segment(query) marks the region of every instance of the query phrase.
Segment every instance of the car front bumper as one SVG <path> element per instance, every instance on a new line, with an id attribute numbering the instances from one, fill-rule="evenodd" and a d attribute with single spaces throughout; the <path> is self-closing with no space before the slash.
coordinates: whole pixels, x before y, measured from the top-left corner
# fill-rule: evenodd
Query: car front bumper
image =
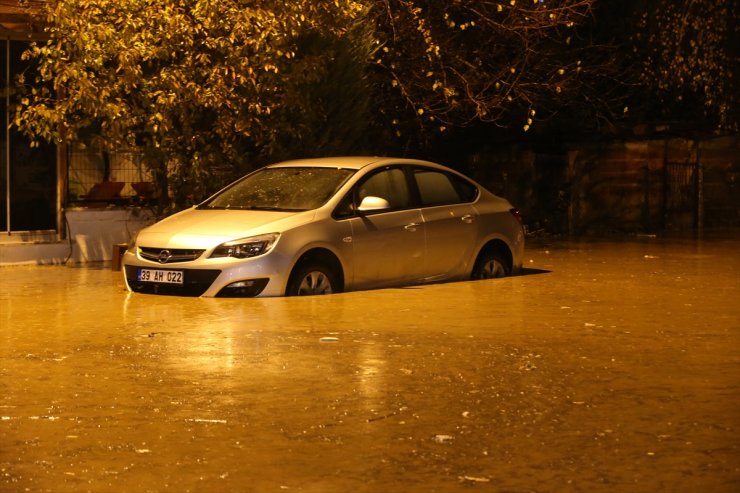
<path id="1" fill-rule="evenodd" d="M 133 252 L 129 251 L 124 254 L 122 261 L 122 270 L 126 287 L 131 291 L 140 293 L 183 296 L 230 297 L 283 296 L 287 282 L 285 272 L 290 272 L 289 265 L 278 255 L 269 254 L 248 259 L 199 259 L 195 261 L 163 264 L 142 259 Z M 160 272 L 165 274 L 170 273 L 181 273 L 180 282 L 176 283 L 156 280 L 143 280 L 139 274 L 142 269 Z"/>

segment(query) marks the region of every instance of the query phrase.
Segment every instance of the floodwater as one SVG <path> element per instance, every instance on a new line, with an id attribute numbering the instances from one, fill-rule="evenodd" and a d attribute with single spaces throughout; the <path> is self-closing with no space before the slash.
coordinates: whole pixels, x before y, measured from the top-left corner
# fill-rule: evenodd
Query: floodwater
<path id="1" fill-rule="evenodd" d="M 476 492 L 740 492 L 740 239 L 680 240 L 636 238 L 620 242 L 529 244 L 524 275 L 498 280 L 338 294 L 324 297 L 271 299 L 196 299 L 128 294 L 119 273 L 102 267 L 4 267 L 0 272 L 0 492 Z"/>

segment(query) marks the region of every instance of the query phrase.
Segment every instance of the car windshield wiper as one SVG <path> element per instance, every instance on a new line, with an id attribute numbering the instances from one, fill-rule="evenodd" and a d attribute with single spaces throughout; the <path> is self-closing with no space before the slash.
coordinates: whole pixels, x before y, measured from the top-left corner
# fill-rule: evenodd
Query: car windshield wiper
<path id="1" fill-rule="evenodd" d="M 303 211 L 308 209 L 291 208 L 287 208 L 272 206 L 261 206 L 255 205 L 241 206 L 235 205 L 219 206 L 215 206 L 206 204 L 198 207 L 200 209 L 225 210 L 245 210 L 264 211 L 287 212 L 298 212 Z"/>
<path id="2" fill-rule="evenodd" d="M 231 206 L 227 209 L 249 210 L 268 211 L 285 211 L 286 209 L 274 206 L 246 205 L 248 206 Z"/>

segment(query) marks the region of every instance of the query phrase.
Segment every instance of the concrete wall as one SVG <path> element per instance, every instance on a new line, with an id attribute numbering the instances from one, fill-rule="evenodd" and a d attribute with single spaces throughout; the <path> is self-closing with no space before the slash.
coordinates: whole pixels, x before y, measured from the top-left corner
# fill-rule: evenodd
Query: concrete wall
<path id="1" fill-rule="evenodd" d="M 57 235 L 29 232 L 16 233 L 12 235 L 0 237 L 0 265 L 81 263 L 111 261 L 114 244 L 127 243 L 133 234 L 154 221 L 154 217 L 148 210 L 129 208 L 103 209 L 92 209 L 78 208 L 65 211 L 69 234 L 67 239 L 59 239 Z"/>
<path id="2" fill-rule="evenodd" d="M 703 168 L 703 221 L 705 227 L 711 227 L 729 225 L 740 226 L 740 138 L 725 137 L 701 142 L 698 149 L 699 159 Z"/>
<path id="3" fill-rule="evenodd" d="M 603 146 L 583 147 L 572 153 L 568 172 L 571 190 L 569 222 L 573 233 L 616 231 L 650 232 L 660 230 L 676 231 L 700 228 L 735 227 L 740 225 L 740 138 L 731 136 L 699 141 L 676 138 L 635 142 L 615 143 Z"/>

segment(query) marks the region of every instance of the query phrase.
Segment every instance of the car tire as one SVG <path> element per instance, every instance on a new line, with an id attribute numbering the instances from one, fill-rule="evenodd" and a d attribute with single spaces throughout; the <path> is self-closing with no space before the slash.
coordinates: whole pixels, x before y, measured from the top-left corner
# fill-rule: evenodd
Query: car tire
<path id="1" fill-rule="evenodd" d="M 329 294 L 338 292 L 341 290 L 338 276 L 334 270 L 321 263 L 308 262 L 295 268 L 290 278 L 286 292 L 286 296 L 300 296 Z"/>
<path id="2" fill-rule="evenodd" d="M 498 278 L 505 277 L 510 274 L 510 270 L 504 257 L 496 251 L 492 251 L 488 250 L 481 253 L 475 263 L 471 277 L 474 280 Z"/>

